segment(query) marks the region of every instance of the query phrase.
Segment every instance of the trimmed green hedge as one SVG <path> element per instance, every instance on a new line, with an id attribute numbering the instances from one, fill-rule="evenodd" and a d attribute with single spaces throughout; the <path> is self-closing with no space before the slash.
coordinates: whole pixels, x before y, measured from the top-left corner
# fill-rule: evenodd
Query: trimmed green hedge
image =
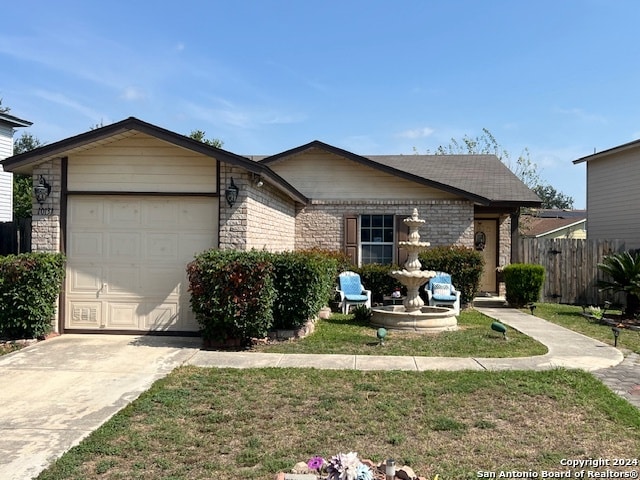
<path id="1" fill-rule="evenodd" d="M 271 328 L 286 329 L 297 329 L 327 305 L 333 294 L 339 261 L 336 255 L 318 250 L 291 252 L 271 253 L 263 251 L 210 250 L 198 256 L 187 267 L 191 297 L 191 307 L 200 325 L 203 339 L 223 342 L 232 339 L 239 339 L 246 344 L 254 337 L 263 338 Z"/>
<path id="2" fill-rule="evenodd" d="M 464 305 L 470 304 L 479 291 L 480 281 L 484 266 L 484 259 L 479 252 L 471 248 L 460 246 L 437 246 L 429 249 L 419 254 L 419 258 L 424 268 L 422 269 L 440 271 L 451 274 L 453 284 L 461 293 L 461 304 Z"/>
<path id="3" fill-rule="evenodd" d="M 200 325 L 203 339 L 222 342 L 239 339 L 245 344 L 253 337 L 265 337 L 273 322 L 273 305 L 275 298 L 275 289 L 273 285 L 273 273 L 274 269 L 269 253 L 252 250 L 248 252 L 229 250 L 210 250 L 198 256 L 187 267 L 191 297 L 191 307 Z"/>
<path id="4" fill-rule="evenodd" d="M 317 315 L 321 308 L 327 305 L 333 296 L 335 281 L 338 265 L 338 260 L 332 255 L 316 250 L 309 251 L 287 252 L 272 254 L 271 260 L 275 268 L 274 283 L 277 294 L 273 309 L 274 327 L 278 329 L 296 329 L 303 325 L 308 319 Z"/>
<path id="5" fill-rule="evenodd" d="M 539 301 L 540 293 L 544 282 L 545 270 L 543 266 L 535 264 L 516 264 L 506 265 L 503 270 L 506 292 L 506 300 L 511 306 L 520 307 L 530 303 Z"/>
<path id="6" fill-rule="evenodd" d="M 360 275 L 362 285 L 367 289 L 372 291 L 372 303 L 383 303 L 383 296 L 390 295 L 395 289 L 401 289 L 402 293 L 406 295 L 406 288 L 397 280 L 389 275 L 391 271 L 400 269 L 400 267 L 390 265 L 374 264 L 366 264 L 357 268 L 352 266 L 352 271 L 356 272 Z"/>
<path id="7" fill-rule="evenodd" d="M 56 302 L 61 290 L 65 272 L 65 257 L 58 253 L 29 253 L 0 257 L 0 337 L 14 339 L 42 337 L 51 331 L 52 323 L 56 310 Z"/>

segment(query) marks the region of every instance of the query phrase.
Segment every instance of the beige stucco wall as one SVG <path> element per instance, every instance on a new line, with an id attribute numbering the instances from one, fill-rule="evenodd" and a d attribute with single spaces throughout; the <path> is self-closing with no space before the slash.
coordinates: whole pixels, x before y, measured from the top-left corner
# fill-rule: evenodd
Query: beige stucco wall
<path id="1" fill-rule="evenodd" d="M 73 154 L 68 157 L 68 191 L 183 193 L 215 193 L 217 189 L 217 163 L 215 159 L 174 145 L 142 133 L 136 133 L 135 135 Z"/>
<path id="2" fill-rule="evenodd" d="M 315 149 L 271 164 L 270 168 L 284 178 L 299 191 L 309 198 L 317 200 L 360 200 L 364 199 L 381 200 L 404 200 L 409 201 L 416 198 L 443 199 L 455 200 L 459 198 L 452 194 L 413 182 L 323 150 Z"/>

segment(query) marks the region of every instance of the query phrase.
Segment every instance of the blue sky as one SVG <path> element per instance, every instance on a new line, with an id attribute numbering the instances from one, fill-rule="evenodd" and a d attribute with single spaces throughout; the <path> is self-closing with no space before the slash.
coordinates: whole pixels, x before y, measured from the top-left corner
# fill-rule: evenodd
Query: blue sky
<path id="1" fill-rule="evenodd" d="M 633 0 L 402 0 L 395 1 L 357 0 L 112 1 L 35 0 L 27 2 L 4 2 L 0 35 L 0 96 L 12 114 L 35 123 L 28 131 L 48 143 L 132 116 L 185 135 L 197 128 L 224 141 L 224 148 L 239 154 L 273 154 L 317 139 L 359 154 L 427 153 L 455 138 L 480 135 L 485 127 L 515 159 L 527 148 L 546 182 L 574 198 L 576 208 L 585 208 L 585 166 L 571 164 L 577 158 L 640 138 L 640 33 L 640 2 Z"/>

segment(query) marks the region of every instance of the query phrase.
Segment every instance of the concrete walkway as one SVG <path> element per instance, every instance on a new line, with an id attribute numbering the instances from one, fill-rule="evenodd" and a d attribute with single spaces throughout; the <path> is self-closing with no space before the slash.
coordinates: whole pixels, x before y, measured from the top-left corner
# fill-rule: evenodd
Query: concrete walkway
<path id="1" fill-rule="evenodd" d="M 539 370 L 561 367 L 591 371 L 615 392 L 623 396 L 640 408 L 640 360 L 636 354 L 623 360 L 623 355 L 615 348 L 516 310 L 506 308 L 478 307 L 480 311 L 513 327 L 545 344 L 550 349 L 547 354 L 535 357 L 510 359 L 328 355 L 290 355 L 242 352 L 238 353 L 202 351 L 200 338 L 93 335 L 65 335 L 39 343 L 0 358 L 0 457 L 0 478 L 4 480 L 24 480 L 38 475 L 41 471 L 147 389 L 155 381 L 163 377 L 176 367 L 184 364 L 208 367 L 312 367 L 326 369 L 395 370 L 501 370 L 526 369 Z"/>

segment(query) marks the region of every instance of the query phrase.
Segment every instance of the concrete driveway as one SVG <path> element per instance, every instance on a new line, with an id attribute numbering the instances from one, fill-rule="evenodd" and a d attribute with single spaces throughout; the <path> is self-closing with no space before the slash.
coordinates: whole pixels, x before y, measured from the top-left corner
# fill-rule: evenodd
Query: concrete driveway
<path id="1" fill-rule="evenodd" d="M 204 367 L 254 368 L 275 367 L 311 367 L 325 369 L 398 370 L 506 370 L 519 369 L 540 370 L 561 367 L 600 372 L 607 370 L 609 385 L 631 383 L 640 387 L 640 375 L 637 370 L 611 368 L 623 361 L 622 352 L 605 344 L 517 310 L 506 308 L 477 308 L 487 315 L 500 320 L 545 344 L 550 349 L 548 354 L 524 358 L 456 358 L 329 355 L 287 355 L 270 353 L 201 351 L 201 338 L 111 335 L 78 335 L 68 334 L 39 343 L 0 358 L 0 480 L 24 480 L 36 476 L 50 464 L 150 387 L 152 383 L 170 373 L 175 367 L 186 364 Z"/>
<path id="2" fill-rule="evenodd" d="M 25 480 L 36 476 L 53 461 L 101 425 L 108 419 L 150 387 L 152 383 L 195 355 L 201 345 L 201 338 L 142 336 L 85 335 L 66 334 L 28 347 L 20 351 L 0 358 L 0 464 L 0 478 L 4 480 Z"/>

